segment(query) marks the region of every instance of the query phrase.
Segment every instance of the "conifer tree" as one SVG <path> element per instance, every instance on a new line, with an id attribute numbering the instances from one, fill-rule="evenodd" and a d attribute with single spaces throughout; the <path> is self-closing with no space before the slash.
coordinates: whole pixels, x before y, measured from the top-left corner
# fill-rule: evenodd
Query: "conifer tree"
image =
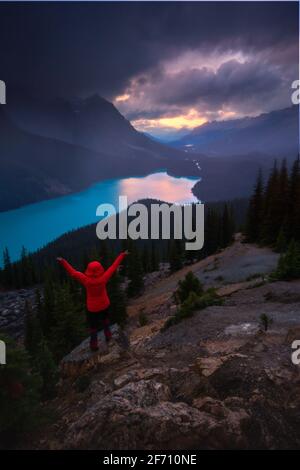
<path id="1" fill-rule="evenodd" d="M 20 283 L 22 287 L 27 287 L 33 285 L 35 281 L 36 276 L 35 275 L 33 262 L 31 256 L 27 251 L 25 247 L 23 246 L 21 251 L 20 270 Z"/>
<path id="2" fill-rule="evenodd" d="M 227 204 L 225 204 L 224 207 L 222 217 L 221 238 L 221 246 L 224 248 L 231 244 L 232 243 L 234 228 L 231 211 L 229 209 Z"/>
<path id="3" fill-rule="evenodd" d="M 8 248 L 6 247 L 3 252 L 3 267 L 4 265 L 3 272 L 3 282 L 5 287 L 11 287 L 13 283 L 13 273 L 12 266 L 9 253 Z"/>
<path id="4" fill-rule="evenodd" d="M 287 209 L 287 235 L 289 239 L 295 238 L 293 239 L 300 241 L 300 158 L 298 154 L 298 157 L 295 161 L 293 165 L 290 177 L 289 183 L 289 187 Z"/>
<path id="5" fill-rule="evenodd" d="M 177 291 L 176 289 L 175 296 L 176 300 L 177 298 L 178 303 L 182 303 L 188 298 L 190 293 L 192 292 L 200 296 L 203 292 L 203 287 L 199 279 L 194 275 L 192 271 L 189 271 L 183 280 L 179 281 Z"/>
<path id="6" fill-rule="evenodd" d="M 43 335 L 40 322 L 31 305 L 27 299 L 25 302 L 25 335 L 24 344 L 27 351 L 32 358 L 36 358 L 39 345 L 43 337 Z"/>
<path id="7" fill-rule="evenodd" d="M 291 280 L 300 278 L 300 243 L 292 240 L 289 245 L 286 253 L 282 254 L 279 260 L 276 272 L 275 273 L 275 278 L 280 279 Z"/>
<path id="8" fill-rule="evenodd" d="M 39 390 L 41 382 L 39 376 L 32 371 L 27 352 L 22 347 L 18 346 L 9 338 L 0 333 L 0 339 L 6 343 L 7 359 L 5 367 L 0 365 L 0 448 L 5 448 L 9 445 L 23 433 L 29 430 L 32 431 L 39 421 L 39 413 L 40 409 L 39 404 L 40 397 Z"/>
<path id="9" fill-rule="evenodd" d="M 86 332 L 85 321 L 81 305 L 74 301 L 68 284 L 64 283 L 63 285 L 56 288 L 55 297 L 54 308 L 52 313 L 53 317 L 53 325 L 50 330 L 49 337 L 49 345 L 56 360 L 60 360 L 63 356 L 72 350 L 75 346 L 79 344 L 85 336 Z"/>
<path id="10" fill-rule="evenodd" d="M 129 243 L 129 251 L 130 255 L 128 256 L 127 267 L 127 271 L 129 282 L 127 289 L 127 293 L 130 298 L 139 294 L 140 294 L 144 286 L 143 273 L 142 263 L 140 255 L 135 243 Z"/>
<path id="11" fill-rule="evenodd" d="M 216 252 L 220 245 L 220 219 L 216 210 L 208 208 L 207 213 L 205 219 L 205 238 L 204 247 L 205 255 L 208 256 Z"/>
<path id="12" fill-rule="evenodd" d="M 53 398 L 56 393 L 56 386 L 58 379 L 58 371 L 52 354 L 45 339 L 44 340 L 43 336 L 37 347 L 36 355 L 33 361 L 33 364 L 38 373 L 41 378 L 41 382 L 40 389 L 41 396 L 44 400 Z"/>
<path id="13" fill-rule="evenodd" d="M 149 252 L 148 245 L 146 245 L 143 247 L 142 254 L 142 261 L 143 269 L 144 273 L 147 273 L 151 271 L 151 263 L 150 256 Z"/>
<path id="14" fill-rule="evenodd" d="M 170 246 L 170 272 L 174 272 L 182 268 L 183 264 L 182 246 L 180 240 L 172 240 Z"/>
<path id="15" fill-rule="evenodd" d="M 27 300 L 25 306 L 26 321 L 25 319 L 25 338 L 24 345 L 30 357 L 30 362 L 33 368 L 40 377 L 40 384 L 39 386 L 42 399 L 47 399 L 52 398 L 55 394 L 55 387 L 58 378 L 56 365 L 52 354 L 43 335 L 37 310 L 33 310 L 33 309 Z"/>
<path id="16" fill-rule="evenodd" d="M 159 270 L 159 259 L 158 252 L 153 242 L 151 244 L 151 272 L 154 272 Z"/>
<path id="17" fill-rule="evenodd" d="M 48 338 L 52 327 L 53 327 L 55 320 L 53 313 L 54 311 L 55 302 L 56 288 L 51 276 L 47 276 L 44 285 L 44 295 L 40 313 L 40 318 L 41 326 L 44 336 Z"/>
<path id="18" fill-rule="evenodd" d="M 275 246 L 275 250 L 280 253 L 282 253 L 286 251 L 287 247 L 287 241 L 286 232 L 284 227 L 282 227 L 278 235 Z"/>
<path id="19" fill-rule="evenodd" d="M 108 292 L 111 303 L 111 317 L 110 319 L 111 323 L 118 323 L 122 328 L 125 324 L 127 319 L 126 303 L 124 293 L 121 287 L 121 278 L 119 274 L 115 273 L 110 280 L 108 284 Z"/>
<path id="20" fill-rule="evenodd" d="M 264 197 L 263 227 L 262 232 L 262 241 L 266 244 L 274 244 L 278 236 L 281 226 L 281 215 L 278 211 L 278 206 L 281 205 L 280 179 L 276 160 L 274 166 L 269 178 L 266 189 Z"/>
<path id="21" fill-rule="evenodd" d="M 262 173 L 260 169 L 255 186 L 253 195 L 250 200 L 249 205 L 247 217 L 246 228 L 246 233 L 247 241 L 252 242 L 258 242 L 260 238 L 261 232 L 261 228 L 263 217 L 263 186 Z"/>

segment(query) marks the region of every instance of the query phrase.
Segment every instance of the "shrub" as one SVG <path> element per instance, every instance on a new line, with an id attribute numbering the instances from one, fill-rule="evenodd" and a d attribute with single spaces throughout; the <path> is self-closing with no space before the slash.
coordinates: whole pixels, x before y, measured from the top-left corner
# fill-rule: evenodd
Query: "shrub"
<path id="1" fill-rule="evenodd" d="M 202 310 L 210 306 L 215 305 L 223 305 L 223 300 L 216 293 L 215 289 L 211 288 L 206 291 L 200 296 L 194 292 L 190 292 L 188 298 L 179 306 L 175 315 L 169 318 L 162 329 L 164 331 L 173 325 L 177 324 L 186 318 L 191 317 L 196 310 Z"/>
<path id="2" fill-rule="evenodd" d="M 285 254 L 281 254 L 276 271 L 271 275 L 272 279 L 279 280 L 289 280 L 296 279 L 300 278 L 300 243 L 293 240 L 290 243 L 287 250 Z"/>
<path id="3" fill-rule="evenodd" d="M 178 283 L 178 287 L 175 293 L 175 298 L 178 304 L 179 303 L 183 303 L 189 296 L 191 292 L 193 292 L 198 295 L 201 295 L 203 292 L 203 287 L 199 279 L 190 271 L 186 275 L 184 279 Z"/>
<path id="4" fill-rule="evenodd" d="M 273 323 L 273 319 L 267 315 L 265 314 L 261 314 L 260 319 L 261 324 L 265 332 L 266 331 L 267 331 L 269 327 Z"/>

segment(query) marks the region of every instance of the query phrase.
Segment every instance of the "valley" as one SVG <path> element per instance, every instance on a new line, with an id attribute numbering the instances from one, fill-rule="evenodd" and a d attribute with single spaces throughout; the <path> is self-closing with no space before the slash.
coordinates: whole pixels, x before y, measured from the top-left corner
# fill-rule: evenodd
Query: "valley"
<path id="1" fill-rule="evenodd" d="M 298 150 L 298 113 L 296 107 L 267 114 L 254 118 L 245 118 L 240 120 L 206 123 L 178 142 L 163 144 L 136 130 L 120 113 L 114 105 L 98 95 L 74 102 L 64 100 L 40 101 L 12 92 L 9 103 L 0 109 L 0 211 L 4 212 L 30 204 L 78 192 L 104 180 L 147 175 L 165 169 L 169 175 L 177 177 L 201 177 L 201 182 L 197 183 L 193 191 L 195 196 L 204 202 L 231 199 L 235 197 L 246 197 L 250 195 L 259 167 L 266 175 L 273 164 L 274 158 L 293 160 Z M 196 143 L 187 151 L 185 144 Z"/>

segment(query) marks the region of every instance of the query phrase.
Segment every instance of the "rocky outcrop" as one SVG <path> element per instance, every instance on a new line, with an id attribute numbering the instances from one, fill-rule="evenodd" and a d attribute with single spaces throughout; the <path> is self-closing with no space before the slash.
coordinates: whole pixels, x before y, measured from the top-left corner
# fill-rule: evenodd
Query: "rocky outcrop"
<path id="1" fill-rule="evenodd" d="M 171 402 L 172 397 L 170 389 L 167 385 L 154 379 L 142 380 L 135 382 L 130 382 L 97 402 L 94 406 L 80 417 L 69 429 L 65 444 L 67 448 L 83 449 L 87 448 L 106 449 L 141 449 L 145 448 L 154 449 L 199 448 L 214 448 L 231 445 L 237 447 L 243 447 L 242 427 L 250 418 L 244 410 L 231 410 L 220 403 L 220 413 L 207 412 L 202 403 L 198 402 L 191 406 L 183 402 Z"/>
<path id="2" fill-rule="evenodd" d="M 173 275 L 154 286 L 140 298 L 131 302 L 126 337 L 115 327 L 112 342 L 106 347 L 100 335 L 100 351 L 94 354 L 89 352 L 87 340 L 62 360 L 59 396 L 50 404 L 55 410 L 57 418 L 32 445 L 39 449 L 156 449 L 279 449 L 300 448 L 300 368 L 291 362 L 291 344 L 294 339 L 300 339 L 300 281 L 271 283 L 256 276 L 253 280 L 244 282 L 244 274 L 248 272 L 248 254 L 249 246 L 239 245 L 237 250 L 245 269 L 242 279 L 237 279 L 238 269 L 231 267 L 234 245 L 220 255 L 219 265 L 228 273 L 233 268 L 235 285 L 225 285 L 223 290 L 224 302 L 223 306 L 213 306 L 197 312 L 191 317 L 163 331 L 162 327 L 169 315 L 174 314 L 172 295 L 180 274 Z M 258 265 L 252 259 L 251 270 L 256 273 L 267 255 L 257 247 L 255 251 Z M 267 332 L 263 331 L 259 318 L 263 313 L 274 320 Z M 138 320 L 142 308 L 147 318 L 147 324 L 141 327 Z M 206 277 L 201 261 L 197 266 Z"/>
<path id="3" fill-rule="evenodd" d="M 24 318 L 25 312 L 24 308 L 26 299 L 32 306 L 35 301 L 35 289 L 22 289 L 6 292 L 0 292 L 0 330 L 8 334 L 12 337 L 16 339 L 22 338 L 24 334 Z"/>
<path id="4" fill-rule="evenodd" d="M 113 325 L 111 329 L 112 333 L 112 339 L 108 346 L 106 343 L 103 331 L 99 332 L 98 335 L 99 351 L 93 353 L 90 349 L 89 342 L 89 337 L 84 341 L 61 361 L 60 366 L 61 376 L 70 378 L 74 377 L 78 377 L 84 374 L 102 364 L 112 364 L 120 359 L 122 351 L 128 349 L 129 345 L 128 337 L 119 329 L 117 325 Z"/>
<path id="5" fill-rule="evenodd" d="M 145 353 L 141 356 L 140 348 L 123 349 L 117 342 L 119 333 L 115 329 L 114 342 L 94 355 L 86 352 L 86 341 L 62 362 L 65 374 L 61 384 L 64 393 L 56 400 L 57 411 L 60 416 L 51 439 L 47 430 L 47 440 L 40 440 L 39 448 L 70 449 L 198 449 L 291 448 L 300 446 L 298 431 L 300 420 L 300 370 L 291 364 L 285 335 L 278 333 L 253 333 L 249 335 L 234 336 L 203 342 L 201 354 L 193 358 L 192 362 L 184 367 L 172 365 L 169 357 L 156 361 Z M 78 374 L 88 379 L 86 390 L 76 391 Z"/>

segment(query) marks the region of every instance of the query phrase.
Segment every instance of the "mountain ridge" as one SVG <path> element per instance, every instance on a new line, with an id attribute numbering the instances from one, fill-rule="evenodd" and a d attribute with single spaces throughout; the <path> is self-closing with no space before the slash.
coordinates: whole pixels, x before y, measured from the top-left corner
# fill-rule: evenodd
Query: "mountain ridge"
<path id="1" fill-rule="evenodd" d="M 194 129 L 186 136 L 178 140 L 169 143 L 170 146 L 191 152 L 202 152 L 209 156 L 222 156 L 227 155 L 236 156 L 257 152 L 276 156 L 282 152 L 288 157 L 294 155 L 298 148 L 299 115 L 297 106 L 292 106 L 281 110 L 277 110 L 254 117 L 246 117 L 238 119 L 233 119 L 221 121 L 214 121 L 208 122 Z"/>

